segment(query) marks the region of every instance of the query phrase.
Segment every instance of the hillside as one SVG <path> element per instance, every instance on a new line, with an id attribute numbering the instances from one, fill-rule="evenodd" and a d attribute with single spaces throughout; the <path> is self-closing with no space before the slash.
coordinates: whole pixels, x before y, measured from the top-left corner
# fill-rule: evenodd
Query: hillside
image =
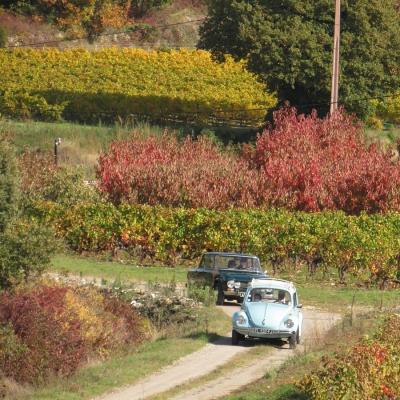
<path id="1" fill-rule="evenodd" d="M 151 10 L 143 17 L 126 21 L 125 26 L 121 27 L 108 28 L 93 44 L 84 39 L 70 40 L 78 37 L 82 37 L 82 33 L 78 34 L 71 31 L 63 31 L 53 24 L 46 23 L 38 17 L 31 17 L 15 14 L 0 7 L 0 27 L 4 28 L 8 35 L 8 46 L 26 46 L 37 42 L 40 47 L 44 46 L 62 49 L 78 47 L 89 49 L 95 49 L 114 46 L 119 47 L 143 47 L 147 48 L 158 47 L 195 47 L 198 40 L 198 29 L 201 22 L 197 20 L 205 17 L 207 10 L 203 0 L 173 0 L 171 4 L 158 9 Z M 146 31 L 119 33 L 135 26 L 148 28 Z M 155 26 L 163 26 L 163 28 L 151 29 Z M 197 21 L 193 23 L 186 23 L 189 21 Z"/>

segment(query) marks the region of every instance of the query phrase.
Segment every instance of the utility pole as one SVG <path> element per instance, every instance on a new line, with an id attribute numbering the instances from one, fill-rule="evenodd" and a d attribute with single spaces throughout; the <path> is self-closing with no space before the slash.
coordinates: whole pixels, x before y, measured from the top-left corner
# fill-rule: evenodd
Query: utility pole
<path id="1" fill-rule="evenodd" d="M 340 36 L 341 14 L 341 5 L 340 0 L 335 0 L 336 4 L 335 9 L 335 15 L 334 38 L 333 54 L 332 77 L 331 102 L 330 113 L 332 116 L 338 107 L 339 91 L 339 81 L 340 67 L 339 69 L 340 61 Z"/>

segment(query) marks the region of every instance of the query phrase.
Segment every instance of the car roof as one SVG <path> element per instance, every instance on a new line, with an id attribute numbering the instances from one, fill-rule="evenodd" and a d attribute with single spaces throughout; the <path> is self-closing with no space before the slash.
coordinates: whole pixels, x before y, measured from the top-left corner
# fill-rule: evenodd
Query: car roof
<path id="1" fill-rule="evenodd" d="M 249 254 L 242 253 L 226 252 L 207 252 L 202 255 L 216 255 L 232 257 L 243 257 L 258 258 L 257 256 Z"/>
<path id="2" fill-rule="evenodd" d="M 294 286 L 293 282 L 288 281 L 279 279 L 269 278 L 265 278 L 263 279 L 253 279 L 249 286 L 253 288 L 269 288 L 286 290 L 290 292 L 295 292 L 296 290 L 295 286 Z"/>

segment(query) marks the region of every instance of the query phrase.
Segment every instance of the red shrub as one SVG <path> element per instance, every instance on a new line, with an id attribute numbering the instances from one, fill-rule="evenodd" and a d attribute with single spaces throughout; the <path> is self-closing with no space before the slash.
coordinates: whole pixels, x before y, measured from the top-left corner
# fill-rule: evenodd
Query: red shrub
<path id="1" fill-rule="evenodd" d="M 392 160 L 392 154 L 381 149 L 376 145 L 367 146 L 363 139 L 362 127 L 351 117 L 340 111 L 332 118 L 319 119 L 315 113 L 308 116 L 298 115 L 295 109 L 285 108 L 275 114 L 274 127 L 268 129 L 257 138 L 255 148 L 246 147 L 242 157 L 221 150 L 204 137 L 197 140 L 186 139 L 181 143 L 174 137 L 166 134 L 161 137 L 152 136 L 145 138 L 136 134 L 130 140 L 114 142 L 107 153 L 101 155 L 98 170 L 101 190 L 115 203 L 127 202 L 139 204 L 213 208 L 271 206 L 303 211 L 342 210 L 350 214 L 359 214 L 362 210 L 370 213 L 399 209 L 400 168 L 398 162 Z"/>
<path id="2" fill-rule="evenodd" d="M 268 129 L 258 137 L 255 150 L 247 148 L 245 155 L 251 166 L 260 172 L 260 193 L 262 197 L 260 203 L 297 210 L 318 211 L 325 209 L 339 209 L 351 214 L 357 214 L 362 211 L 376 212 L 399 208 L 398 191 L 400 180 L 398 163 L 391 160 L 392 155 L 381 150 L 375 145 L 367 146 L 362 139 L 362 129 L 352 117 L 340 112 L 332 118 L 319 119 L 315 113 L 309 116 L 297 115 L 296 110 L 287 108 L 275 113 L 275 127 Z"/>
<path id="3" fill-rule="evenodd" d="M 23 357 L 15 358 L 15 365 L 7 365 L 6 372 L 4 366 L 0 365 L 0 370 L 5 371 L 7 375 L 21 382 L 41 382 L 53 374 L 68 375 L 73 372 L 86 356 L 85 346 L 80 334 L 79 325 L 79 320 L 74 321 L 68 321 L 68 329 L 65 329 L 61 314 L 66 288 L 43 286 L 36 290 L 15 293 L 3 292 L 0 297 L 0 324 L 8 324 L 12 327 L 15 334 L 27 349 Z"/>
<path id="4" fill-rule="evenodd" d="M 127 201 L 134 203 L 155 205 L 159 204 L 176 206 L 222 208 L 230 205 L 243 206 L 253 206 L 255 201 L 256 181 L 256 174 L 248 169 L 246 162 L 242 159 L 226 152 L 222 151 L 208 139 L 201 137 L 198 141 L 187 138 L 181 143 L 173 136 L 165 134 L 160 137 L 154 136 L 144 137 L 136 134 L 129 140 L 111 143 L 108 153 L 102 154 L 99 161 L 98 173 L 100 180 L 100 187 L 115 204 Z"/>
<path id="5" fill-rule="evenodd" d="M 19 382 L 41 383 L 52 375 L 67 376 L 73 373 L 90 356 L 106 358 L 114 349 L 121 349 L 124 344 L 137 343 L 146 338 L 147 332 L 143 320 L 129 303 L 103 294 L 94 287 L 69 287 L 40 285 L 34 288 L 20 288 L 13 292 L 4 292 L 0 294 L 0 375 L 10 377 Z"/>

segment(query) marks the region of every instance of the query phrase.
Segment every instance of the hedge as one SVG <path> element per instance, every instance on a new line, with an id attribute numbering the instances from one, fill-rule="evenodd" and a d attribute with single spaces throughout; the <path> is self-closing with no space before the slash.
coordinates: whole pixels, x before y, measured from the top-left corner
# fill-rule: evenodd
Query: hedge
<path id="1" fill-rule="evenodd" d="M 139 49 L 108 49 L 90 52 L 80 49 L 61 51 L 53 49 L 22 49 L 8 50 L 2 49 L 0 53 L 0 65 L 4 65 L 4 70 L 0 77 L 0 113 L 15 118 L 32 118 L 46 120 L 63 119 L 82 122 L 108 121 L 133 115 L 145 117 L 151 120 L 169 119 L 199 122 L 206 122 L 217 118 L 229 122 L 241 120 L 253 125 L 262 124 L 267 110 L 276 104 L 275 96 L 266 92 L 265 85 L 259 82 L 256 77 L 245 69 L 244 63 L 236 62 L 229 58 L 222 64 L 213 61 L 210 53 L 203 51 L 180 50 L 176 51 L 147 51 Z"/>
<path id="2" fill-rule="evenodd" d="M 294 258 L 314 273 L 317 269 L 327 271 L 335 268 L 342 282 L 348 273 L 363 281 L 383 283 L 398 277 L 400 253 L 400 213 L 348 216 L 341 212 L 308 213 L 279 210 L 247 209 L 230 209 L 223 211 L 204 209 L 192 209 L 123 205 L 116 207 L 109 203 L 83 204 L 72 207 L 65 207 L 51 203 L 37 203 L 29 209 L 30 216 L 51 225 L 73 250 L 95 252 L 123 247 L 140 255 L 168 263 L 174 263 L 179 258 L 190 259 L 200 256 L 202 252 L 209 250 L 222 251 L 239 251 L 257 254 L 262 260 L 271 262 L 276 266 Z"/>

